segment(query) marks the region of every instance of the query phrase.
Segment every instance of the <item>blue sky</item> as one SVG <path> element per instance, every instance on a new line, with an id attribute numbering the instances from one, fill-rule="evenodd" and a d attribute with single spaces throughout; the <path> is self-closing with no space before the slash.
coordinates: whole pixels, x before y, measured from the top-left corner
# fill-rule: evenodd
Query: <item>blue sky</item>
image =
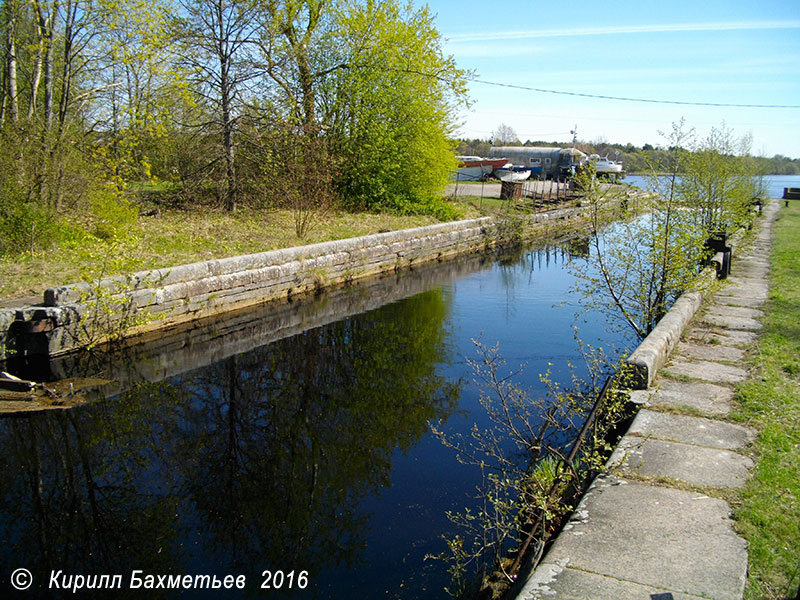
<path id="1" fill-rule="evenodd" d="M 701 136 L 724 122 L 737 136 L 752 135 L 752 153 L 770 156 L 778 153 L 800 159 L 800 1 L 733 1 L 707 0 L 658 2 L 622 0 L 603 1 L 565 0 L 505 3 L 470 0 L 430 0 L 429 5 L 446 40 L 444 51 L 454 56 L 461 68 L 476 71 L 476 78 L 486 82 L 585 94 L 670 101 L 729 104 L 790 105 L 799 108 L 747 108 L 644 103 L 551 94 L 471 82 L 472 108 L 463 112 L 460 132 L 463 137 L 488 138 L 501 122 L 513 127 L 521 139 L 571 140 L 570 132 L 576 125 L 581 140 L 657 145 L 664 141 L 658 131 L 667 131 L 681 118 Z"/>

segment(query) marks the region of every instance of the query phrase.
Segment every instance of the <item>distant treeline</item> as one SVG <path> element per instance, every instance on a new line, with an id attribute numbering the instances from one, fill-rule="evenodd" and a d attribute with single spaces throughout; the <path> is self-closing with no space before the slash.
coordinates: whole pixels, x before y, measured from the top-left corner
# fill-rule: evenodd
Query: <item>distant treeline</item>
<path id="1" fill-rule="evenodd" d="M 575 147 L 588 154 L 597 154 L 601 156 L 608 156 L 611 160 L 622 160 L 626 173 L 641 173 L 650 171 L 649 164 L 663 164 L 669 149 L 653 146 L 649 144 L 639 147 L 632 144 L 597 143 L 577 142 Z M 800 174 L 800 159 L 787 157 L 779 154 L 772 157 L 755 156 L 751 157 L 754 162 L 754 171 L 761 174 L 772 174 L 791 175 Z M 491 141 L 479 139 L 465 139 L 458 140 L 457 155 L 468 155 L 487 156 L 492 145 Z M 512 143 L 506 145 L 559 147 L 563 148 L 572 147 L 571 143 L 537 140 L 533 141 L 529 140 L 524 143 Z"/>

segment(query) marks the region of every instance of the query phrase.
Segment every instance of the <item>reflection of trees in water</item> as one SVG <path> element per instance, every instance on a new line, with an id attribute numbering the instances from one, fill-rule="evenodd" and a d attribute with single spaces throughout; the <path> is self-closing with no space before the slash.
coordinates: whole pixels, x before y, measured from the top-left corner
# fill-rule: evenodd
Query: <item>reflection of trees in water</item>
<path id="1" fill-rule="evenodd" d="M 437 365 L 449 360 L 444 324 L 448 308 L 440 291 L 432 291 L 351 319 L 306 332 L 166 382 L 148 384 L 115 400 L 68 412 L 0 422 L 0 450 L 5 458 L 0 519 L 12 546 L 3 556 L 12 563 L 21 560 L 44 571 L 125 573 L 130 568 L 176 573 L 197 559 L 217 572 L 225 567 L 260 573 L 263 568 L 319 568 L 356 563 L 364 543 L 366 515 L 358 513 L 359 500 L 388 483 L 395 449 L 408 450 L 427 430 L 427 420 L 445 417 L 455 408 L 459 388 L 437 374 Z"/>
<path id="2" fill-rule="evenodd" d="M 522 247 L 505 250 L 495 263 L 499 272 L 502 285 L 506 295 L 506 300 L 503 307 L 505 318 L 514 317 L 518 305 L 517 298 L 517 287 L 522 281 L 519 275 L 521 269 L 528 272 L 527 286 L 531 285 L 537 271 L 547 270 L 551 265 L 564 264 L 577 254 L 573 253 L 572 241 L 567 241 L 558 246 L 550 245 L 530 249 Z"/>
<path id="3" fill-rule="evenodd" d="M 173 543 L 177 533 L 175 518 L 177 504 L 175 499 L 139 488 L 134 481 L 143 464 L 143 456 L 136 454 L 140 447 L 127 447 L 133 434 L 143 423 L 134 421 L 137 413 L 125 410 L 110 412 L 97 407 L 94 411 L 49 412 L 37 417 L 5 419 L 0 426 L 0 453 L 5 461 L 0 480 L 2 504 L 0 511 L 0 532 L 5 543 L 0 558 L 0 573 L 7 577 L 16 567 L 24 566 L 33 572 L 36 585 L 46 588 L 50 570 L 62 570 L 66 573 L 125 573 L 134 568 L 151 568 L 160 572 L 179 561 L 180 553 Z"/>

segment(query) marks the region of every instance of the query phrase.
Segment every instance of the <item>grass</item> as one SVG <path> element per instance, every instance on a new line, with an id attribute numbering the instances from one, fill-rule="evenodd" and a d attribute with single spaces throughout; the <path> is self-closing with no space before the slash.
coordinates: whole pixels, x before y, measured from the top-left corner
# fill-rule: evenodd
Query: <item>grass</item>
<path id="1" fill-rule="evenodd" d="M 171 266 L 199 261 L 264 251 L 427 225 L 438 222 L 434 217 L 381 214 L 333 212 L 318 220 L 303 240 L 295 235 L 294 216 L 290 210 L 242 210 L 232 213 L 199 205 L 190 210 L 164 209 L 156 216 L 140 216 L 134 226 L 118 240 L 110 242 L 89 234 L 75 226 L 65 228 L 69 231 L 46 251 L 0 256 L 0 301 L 23 297 L 40 296 L 49 287 L 81 281 L 87 273 L 93 277 L 119 272 Z M 501 201 L 484 198 L 484 205 L 480 206 L 466 199 L 460 199 L 453 204 L 462 218 L 470 218 L 499 212 Z"/>
<path id="2" fill-rule="evenodd" d="M 737 386 L 738 409 L 734 417 L 760 431 L 754 447 L 757 464 L 753 476 L 743 491 L 742 504 L 735 514 L 738 530 L 748 541 L 750 565 L 746 597 L 751 600 L 795 598 L 800 584 L 800 322 L 800 207 L 800 203 L 792 202 L 789 208 L 782 208 L 774 227 L 770 296 L 766 306 L 763 331 L 752 357 L 753 376 L 746 382 Z"/>
<path id="3" fill-rule="evenodd" d="M 243 210 L 233 213 L 207 208 L 188 210 L 168 210 L 155 217 L 140 217 L 132 230 L 114 243 L 88 235 L 73 236 L 58 243 L 45 252 L 4 257 L 0 262 L 0 299 L 41 294 L 47 287 L 80 281 L 84 270 L 100 273 L 108 253 L 124 253 L 127 260 L 114 262 L 106 271 L 133 270 L 169 266 L 357 236 L 380 232 L 427 225 L 437 222 L 433 217 L 337 213 L 330 216 L 309 232 L 304 240 L 295 236 L 293 215 L 289 210 L 255 211 Z"/>

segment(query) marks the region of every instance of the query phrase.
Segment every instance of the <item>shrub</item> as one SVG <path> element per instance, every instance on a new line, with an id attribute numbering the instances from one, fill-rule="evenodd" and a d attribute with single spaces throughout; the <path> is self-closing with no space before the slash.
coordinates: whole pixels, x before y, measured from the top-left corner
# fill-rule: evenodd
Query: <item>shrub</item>
<path id="1" fill-rule="evenodd" d="M 43 206 L 32 202 L 12 201 L 5 206 L 0 214 L 0 253 L 10 255 L 28 251 L 32 258 L 37 251 L 43 251 L 51 247 L 57 236 L 59 228 L 59 222 L 57 217 Z"/>
<path id="2" fill-rule="evenodd" d="M 108 240 L 116 238 L 123 239 L 131 237 L 138 219 L 138 210 L 130 204 L 128 200 L 112 190 L 101 188 L 91 191 L 89 197 L 93 229 L 92 233 L 101 239 Z"/>

